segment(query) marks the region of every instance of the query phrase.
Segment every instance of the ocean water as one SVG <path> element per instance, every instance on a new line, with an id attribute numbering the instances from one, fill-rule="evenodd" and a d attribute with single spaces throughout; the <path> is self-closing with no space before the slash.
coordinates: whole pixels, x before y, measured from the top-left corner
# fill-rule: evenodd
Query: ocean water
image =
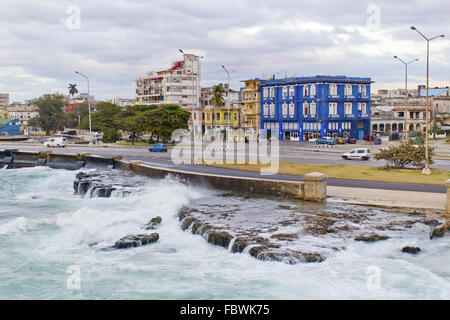
<path id="1" fill-rule="evenodd" d="M 320 263 L 290 265 L 277 262 L 261 261 L 247 255 L 230 253 L 226 249 L 208 244 L 202 237 L 181 230 L 176 212 L 183 206 L 203 197 L 214 197 L 214 191 L 185 185 L 173 179 L 146 181 L 141 191 L 127 197 L 95 198 L 82 197 L 73 194 L 73 182 L 77 172 L 40 167 L 15 170 L 0 169 L 0 299 L 450 299 L 450 237 L 430 240 L 427 233 L 420 229 L 413 229 L 409 235 L 369 244 L 355 241 L 347 241 L 346 249 Z M 162 216 L 163 222 L 158 232 L 161 238 L 155 244 L 124 250 L 103 250 L 125 235 L 143 233 L 142 226 L 155 216 Z M 398 252 L 403 245 L 421 246 L 421 254 L 414 256 Z"/>

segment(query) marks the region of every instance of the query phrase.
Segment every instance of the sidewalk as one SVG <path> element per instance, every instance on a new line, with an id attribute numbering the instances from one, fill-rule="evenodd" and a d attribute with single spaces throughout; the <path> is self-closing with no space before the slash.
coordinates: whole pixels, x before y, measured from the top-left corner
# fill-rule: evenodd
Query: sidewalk
<path id="1" fill-rule="evenodd" d="M 367 188 L 352 188 L 331 186 L 327 186 L 327 196 L 329 202 L 336 202 L 352 204 L 377 206 L 390 208 L 415 209 L 419 209 L 439 213 L 445 213 L 446 199 L 446 193 L 437 193 L 419 192 L 405 191 L 387 190 Z"/>

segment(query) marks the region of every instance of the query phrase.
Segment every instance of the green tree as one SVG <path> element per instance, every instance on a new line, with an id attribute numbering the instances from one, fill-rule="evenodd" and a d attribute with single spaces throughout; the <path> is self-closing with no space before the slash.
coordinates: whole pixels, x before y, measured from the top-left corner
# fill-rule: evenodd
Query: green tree
<path id="1" fill-rule="evenodd" d="M 213 105 L 213 112 L 212 117 L 213 129 L 215 125 L 215 107 L 219 107 L 224 106 L 225 102 L 224 93 L 225 95 L 225 90 L 222 84 L 220 84 L 213 87 L 213 94 L 209 101 L 210 104 Z"/>
<path id="2" fill-rule="evenodd" d="M 381 149 L 380 152 L 375 154 L 374 157 L 377 160 L 382 160 L 386 161 L 385 169 L 403 169 L 409 167 L 413 167 L 422 168 L 425 166 L 426 158 L 426 148 L 424 144 L 414 145 L 410 143 L 406 143 L 402 142 L 401 144 L 392 146 L 386 149 Z M 434 154 L 434 148 L 429 148 L 429 163 L 433 165 L 432 157 Z"/>
<path id="3" fill-rule="evenodd" d="M 107 102 L 102 102 L 95 105 L 96 112 L 91 112 L 91 125 L 93 130 L 98 131 L 104 132 L 108 129 L 119 129 L 119 123 L 118 116 L 121 112 L 121 108 L 113 103 Z M 87 113 L 81 120 L 81 127 L 87 129 L 89 128 L 89 118 Z"/>
<path id="4" fill-rule="evenodd" d="M 38 110 L 39 115 L 35 121 L 39 126 L 39 127 L 45 131 L 47 135 L 52 131 L 61 130 L 65 127 L 66 117 L 63 110 L 65 102 L 63 96 L 59 95 L 45 95 L 36 100 L 35 104 Z"/>
<path id="5" fill-rule="evenodd" d="M 145 132 L 150 132 L 152 136 L 156 136 L 158 142 L 161 138 L 164 141 L 168 141 L 171 137 L 174 130 L 179 129 L 188 129 L 188 121 L 190 117 L 190 112 L 181 108 L 180 106 L 171 104 L 164 105 L 160 105 L 155 109 L 146 111 L 136 116 L 143 118 L 143 122 L 146 127 Z"/>

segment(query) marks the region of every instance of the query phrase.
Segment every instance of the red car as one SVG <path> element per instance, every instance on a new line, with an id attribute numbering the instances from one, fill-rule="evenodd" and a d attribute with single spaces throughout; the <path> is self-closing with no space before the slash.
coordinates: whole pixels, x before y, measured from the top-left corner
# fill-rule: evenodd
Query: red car
<path id="1" fill-rule="evenodd" d="M 370 136 L 364 137 L 364 140 L 367 141 L 372 141 L 376 139 L 376 137 L 372 136 L 368 137 Z"/>
<path id="2" fill-rule="evenodd" d="M 352 144 L 356 144 L 356 139 L 352 139 L 350 138 L 346 140 L 347 143 Z"/>

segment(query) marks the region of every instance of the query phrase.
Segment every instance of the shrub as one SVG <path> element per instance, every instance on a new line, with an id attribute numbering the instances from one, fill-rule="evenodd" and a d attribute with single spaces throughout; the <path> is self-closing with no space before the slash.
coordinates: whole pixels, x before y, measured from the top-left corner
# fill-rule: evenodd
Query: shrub
<path id="1" fill-rule="evenodd" d="M 392 146 L 387 149 L 381 149 L 380 152 L 375 154 L 374 157 L 377 160 L 385 160 L 386 162 L 385 169 L 403 169 L 411 166 L 412 167 L 422 168 L 425 166 L 426 158 L 426 149 L 424 145 L 418 145 L 416 146 L 410 143 L 402 143 L 396 146 Z M 434 150 L 430 146 L 429 151 L 429 163 L 433 164 L 432 157 L 434 154 Z"/>
<path id="2" fill-rule="evenodd" d="M 102 141 L 106 143 L 113 143 L 119 140 L 120 140 L 120 136 L 117 130 L 115 129 L 108 129 L 104 131 Z"/>

